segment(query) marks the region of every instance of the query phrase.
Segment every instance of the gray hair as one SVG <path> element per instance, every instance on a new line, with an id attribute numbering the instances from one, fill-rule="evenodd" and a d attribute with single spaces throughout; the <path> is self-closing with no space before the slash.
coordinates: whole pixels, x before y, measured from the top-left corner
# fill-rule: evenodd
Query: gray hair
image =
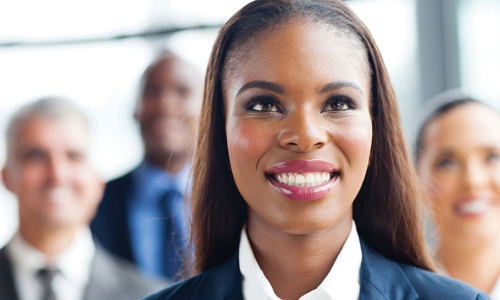
<path id="1" fill-rule="evenodd" d="M 32 119 L 37 117 L 41 117 L 53 120 L 68 118 L 75 118 L 80 120 L 86 128 L 90 131 L 90 124 L 88 118 L 81 108 L 76 105 L 72 100 L 62 97 L 54 96 L 56 97 L 46 97 L 27 104 L 21 107 L 10 119 L 7 125 L 6 137 L 7 151 L 9 157 L 12 153 L 12 149 L 18 137 L 20 128 L 27 122 Z"/>

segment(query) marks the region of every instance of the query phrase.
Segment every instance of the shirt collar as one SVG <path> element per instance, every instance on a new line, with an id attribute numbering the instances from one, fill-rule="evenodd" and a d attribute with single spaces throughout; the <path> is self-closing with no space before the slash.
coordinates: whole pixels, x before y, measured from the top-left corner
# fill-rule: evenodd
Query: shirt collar
<path id="1" fill-rule="evenodd" d="M 489 295 L 492 300 L 500 300 L 500 275 L 497 279 L 497 280 Z"/>
<path id="2" fill-rule="evenodd" d="M 308 293 L 300 298 L 301 300 L 310 299 L 344 299 L 358 299 L 360 290 L 359 274 L 362 258 L 361 246 L 355 224 L 353 220 L 351 231 L 330 271 L 318 288 Z M 278 300 L 269 282 L 260 268 L 251 248 L 246 232 L 246 228 L 244 227 L 241 234 L 239 250 L 239 262 L 240 268 L 243 278 L 243 293 L 246 299 L 267 299 Z"/>
<path id="3" fill-rule="evenodd" d="M 340 252 L 332 268 L 325 279 L 318 288 L 323 290 L 329 294 L 332 299 L 358 299 L 360 290 L 359 275 L 361 266 L 362 256 L 361 247 L 358 234 L 356 228 L 355 222 L 353 220 L 351 231 Z"/>
<path id="4" fill-rule="evenodd" d="M 243 293 L 245 299 L 271 299 L 275 300 L 279 299 L 275 294 L 269 282 L 263 273 L 256 260 L 250 245 L 246 232 L 246 227 L 245 225 L 241 232 L 239 251 L 239 264 L 243 279 Z"/>
<path id="5" fill-rule="evenodd" d="M 13 263 L 16 267 L 22 270 L 29 272 L 30 274 L 34 274 L 40 269 L 46 267 L 47 261 L 45 255 L 30 245 L 24 240 L 18 232 L 14 236 L 7 246 L 7 252 Z"/>
<path id="6" fill-rule="evenodd" d="M 70 281 L 76 284 L 81 285 L 87 282 L 90 271 L 92 261 L 95 251 L 95 246 L 89 229 L 86 227 L 81 229 L 76 233 L 74 241 L 65 250 L 58 254 L 50 260 L 41 252 L 32 246 L 18 233 L 13 238 L 7 247 L 8 254 L 12 259 L 14 265 L 30 274 L 35 275 L 40 269 L 48 266 L 56 268 Z"/>

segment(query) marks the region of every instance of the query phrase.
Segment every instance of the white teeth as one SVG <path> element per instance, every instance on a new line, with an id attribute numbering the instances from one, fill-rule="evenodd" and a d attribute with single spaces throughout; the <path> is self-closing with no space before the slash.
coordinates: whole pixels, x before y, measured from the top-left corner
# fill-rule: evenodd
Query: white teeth
<path id="1" fill-rule="evenodd" d="M 275 178 L 281 183 L 293 186 L 308 187 L 313 187 L 328 182 L 330 179 L 330 172 L 309 172 L 307 173 L 287 173 L 275 174 Z"/>
<path id="2" fill-rule="evenodd" d="M 307 173 L 305 177 L 305 181 L 307 187 L 311 186 L 314 182 L 315 184 L 315 178 L 314 174 L 308 173 Z"/>
<path id="3" fill-rule="evenodd" d="M 282 177 L 282 181 L 279 181 L 286 184 L 288 184 L 289 180 L 287 174 L 283 174 Z"/>
<path id="4" fill-rule="evenodd" d="M 457 208 L 458 213 L 463 215 L 472 214 L 479 214 L 487 212 L 490 208 L 490 204 L 488 200 L 486 199 L 479 199 L 465 203 L 460 204 Z"/>
<path id="5" fill-rule="evenodd" d="M 321 174 L 317 173 L 314 175 L 314 181 L 316 182 L 320 182 L 322 181 L 321 177 L 322 178 Z"/>
<path id="6" fill-rule="evenodd" d="M 296 176 L 296 185 L 303 187 L 305 186 L 305 178 L 303 174 L 299 174 L 297 175 Z"/>

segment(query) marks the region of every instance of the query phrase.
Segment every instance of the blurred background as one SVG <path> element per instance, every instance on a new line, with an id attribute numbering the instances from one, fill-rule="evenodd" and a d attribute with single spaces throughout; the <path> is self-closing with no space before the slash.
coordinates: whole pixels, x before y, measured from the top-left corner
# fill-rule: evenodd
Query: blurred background
<path id="1" fill-rule="evenodd" d="M 138 164 L 143 156 L 138 129 L 132 117 L 136 99 L 139 77 L 144 69 L 158 52 L 165 47 L 194 64 L 204 73 L 213 42 L 219 26 L 248 1 L 239 0 L 45 0 L 0 0 L 0 166 L 5 162 L 5 126 L 11 114 L 22 105 L 43 96 L 58 95 L 70 97 L 83 107 L 91 117 L 93 136 L 91 160 L 106 181 L 120 175 Z M 500 105 L 500 0 L 352 0 L 346 1 L 371 30 L 381 50 L 395 88 L 408 141 L 413 139 L 418 111 L 431 97 L 444 90 L 458 87 L 494 105 Z M 17 203 L 0 183 L 0 247 L 8 241 L 17 227 Z"/>

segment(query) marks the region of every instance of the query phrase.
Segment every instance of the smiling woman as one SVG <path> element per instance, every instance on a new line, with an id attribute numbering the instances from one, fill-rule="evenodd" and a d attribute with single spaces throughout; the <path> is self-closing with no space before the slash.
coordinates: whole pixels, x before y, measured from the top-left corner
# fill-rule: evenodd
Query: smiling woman
<path id="1" fill-rule="evenodd" d="M 195 257 L 194 271 L 200 274 L 147 299 L 456 299 L 483 299 L 483 294 L 463 284 L 431 273 L 432 265 L 426 254 L 421 232 L 417 199 L 420 193 L 401 130 L 395 97 L 379 51 L 367 29 L 342 1 L 302 0 L 267 0 L 252 2 L 235 14 L 221 30 L 212 53 L 207 75 L 201 121 L 193 173 L 193 216 L 192 233 Z"/>
<path id="2" fill-rule="evenodd" d="M 351 229 L 352 202 L 361 187 L 368 165 L 372 135 L 372 125 L 369 107 L 370 84 L 368 63 L 365 55 L 358 55 L 353 59 L 346 59 L 355 49 L 341 35 L 340 30 L 312 22 L 291 23 L 250 47 L 251 58 L 245 61 L 233 60 L 226 69 L 233 68 L 230 74 L 224 74 L 222 87 L 227 110 L 226 121 L 226 132 L 230 163 L 237 189 L 248 204 L 248 233 L 252 238 L 254 227 L 267 231 L 269 226 L 291 234 L 309 234 L 319 231 L 323 234 L 333 230 L 345 240 Z M 316 175 L 319 179 L 326 172 L 327 181 L 314 186 Z M 293 183 L 282 183 L 277 180 L 286 175 Z M 257 238 L 253 245 L 260 249 L 259 241 L 269 243 L 265 239 Z M 325 276 L 333 263 L 333 257 L 325 266 Z M 328 251 L 339 252 L 339 245 L 333 246 Z M 239 56 L 238 49 L 228 55 Z M 310 202 L 306 207 L 298 202 Z"/>
<path id="3" fill-rule="evenodd" d="M 500 114 L 485 104 L 468 96 L 454 90 L 440 95 L 428 104 L 428 109 L 421 127 L 417 144 L 418 152 L 418 171 L 430 198 L 434 222 L 439 234 L 436 255 L 446 273 L 489 293 L 492 299 L 496 300 L 500 299 L 500 217 Z"/>

